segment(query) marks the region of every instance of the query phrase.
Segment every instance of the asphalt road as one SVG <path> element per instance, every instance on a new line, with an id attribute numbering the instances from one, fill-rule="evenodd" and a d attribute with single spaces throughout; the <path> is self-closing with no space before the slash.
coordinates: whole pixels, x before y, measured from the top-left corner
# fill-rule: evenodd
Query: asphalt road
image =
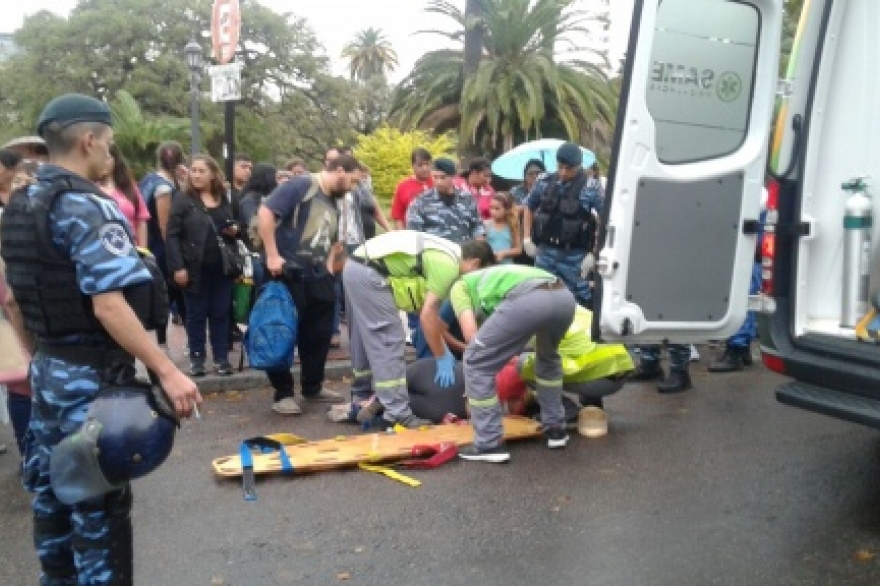
<path id="1" fill-rule="evenodd" d="M 210 459 L 235 452 L 240 438 L 275 431 L 289 431 L 314 439 L 332 437 L 347 428 L 325 421 L 323 409 L 311 406 L 302 417 L 287 419 L 270 414 L 267 390 L 211 397 L 203 410 L 205 419 L 185 425 L 171 459 L 159 472 L 135 484 L 136 583 L 149 586 L 315 584 L 406 585 L 772 585 L 868 585 L 880 583 L 880 433 L 776 404 L 771 392 L 781 378 L 761 370 L 725 376 L 705 373 L 705 360 L 694 368 L 695 390 L 676 396 L 660 396 L 648 385 L 630 385 L 607 402 L 613 428 L 606 438 L 591 441 L 575 435 L 567 450 L 549 452 L 539 440 L 512 446 L 513 461 L 506 465 L 454 462 L 439 470 L 411 473 L 424 482 L 417 490 L 367 472 L 345 471 L 260 481 L 258 502 L 245 503 L 238 482 L 214 480 L 209 467 Z M 28 498 L 18 486 L 12 454 L 0 457 L 0 585 L 36 584 L 37 568 L 30 540 Z M 9 428 L 0 428 L 0 442 L 11 443 Z"/>

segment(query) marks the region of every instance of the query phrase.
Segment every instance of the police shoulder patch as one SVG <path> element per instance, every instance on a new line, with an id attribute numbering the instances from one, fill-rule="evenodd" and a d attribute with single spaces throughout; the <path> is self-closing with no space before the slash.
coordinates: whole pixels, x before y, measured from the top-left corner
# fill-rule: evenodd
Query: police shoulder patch
<path id="1" fill-rule="evenodd" d="M 124 226 L 115 222 L 110 222 L 103 225 L 99 231 L 99 237 L 102 245 L 107 251 L 116 256 L 121 257 L 128 256 L 132 249 L 132 245 L 131 240 Z"/>

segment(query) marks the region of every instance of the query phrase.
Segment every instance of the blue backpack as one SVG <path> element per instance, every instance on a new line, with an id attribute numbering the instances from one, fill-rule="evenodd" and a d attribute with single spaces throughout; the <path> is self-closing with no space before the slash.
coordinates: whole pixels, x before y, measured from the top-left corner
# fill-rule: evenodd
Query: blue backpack
<path id="1" fill-rule="evenodd" d="M 248 355 L 250 367 L 259 370 L 279 370 L 290 369 L 293 365 L 293 356 L 297 338 L 298 323 L 297 312 L 287 287 L 281 281 L 271 281 L 263 286 L 251 312 L 243 344 Z"/>

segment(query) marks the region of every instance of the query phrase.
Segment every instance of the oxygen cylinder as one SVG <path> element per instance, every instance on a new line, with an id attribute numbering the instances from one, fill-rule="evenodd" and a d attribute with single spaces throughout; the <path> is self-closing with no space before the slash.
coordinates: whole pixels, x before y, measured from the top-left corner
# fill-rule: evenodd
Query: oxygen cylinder
<path id="1" fill-rule="evenodd" d="M 872 202 L 867 193 L 867 187 L 863 178 L 856 178 L 842 185 L 842 189 L 851 195 L 846 199 L 844 221 L 843 276 L 841 327 L 853 329 L 867 312 L 869 291 L 872 221 Z"/>

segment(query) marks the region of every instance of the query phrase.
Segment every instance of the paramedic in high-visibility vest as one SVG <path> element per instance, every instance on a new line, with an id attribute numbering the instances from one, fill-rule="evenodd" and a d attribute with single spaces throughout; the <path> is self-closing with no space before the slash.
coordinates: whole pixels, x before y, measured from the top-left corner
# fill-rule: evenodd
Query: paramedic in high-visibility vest
<path id="1" fill-rule="evenodd" d="M 343 281 L 346 297 L 346 310 L 351 326 L 350 352 L 353 372 L 352 397 L 354 403 L 364 402 L 374 389 L 377 401 L 362 409 L 358 419 L 368 420 L 383 408 L 383 421 L 386 426 L 402 425 L 411 429 L 432 423 L 414 415 L 410 407 L 406 383 L 406 336 L 398 312 L 418 313 L 425 337 L 436 362 L 435 381 L 443 387 L 453 386 L 455 361 L 442 339 L 442 327 L 438 313 L 441 304 L 460 275 L 494 263 L 494 253 L 486 241 L 469 241 L 459 245 L 439 237 L 408 230 L 400 230 L 386 233 L 371 239 L 353 251 L 343 270 Z"/>
<path id="2" fill-rule="evenodd" d="M 463 275 L 452 288 L 450 298 L 467 344 L 463 361 L 466 391 L 475 437 L 474 443 L 461 449 L 459 455 L 465 460 L 501 463 L 509 460 L 510 456 L 503 442 L 503 411 L 496 391 L 496 374 L 515 356 L 519 356 L 534 335 L 536 358 L 535 368 L 537 395 L 548 448 L 564 448 L 570 440 L 565 428 L 565 413 L 562 402 L 563 373 L 558 347 L 574 318 L 577 304 L 573 295 L 559 278 L 541 269 L 517 265 L 501 265 Z"/>

